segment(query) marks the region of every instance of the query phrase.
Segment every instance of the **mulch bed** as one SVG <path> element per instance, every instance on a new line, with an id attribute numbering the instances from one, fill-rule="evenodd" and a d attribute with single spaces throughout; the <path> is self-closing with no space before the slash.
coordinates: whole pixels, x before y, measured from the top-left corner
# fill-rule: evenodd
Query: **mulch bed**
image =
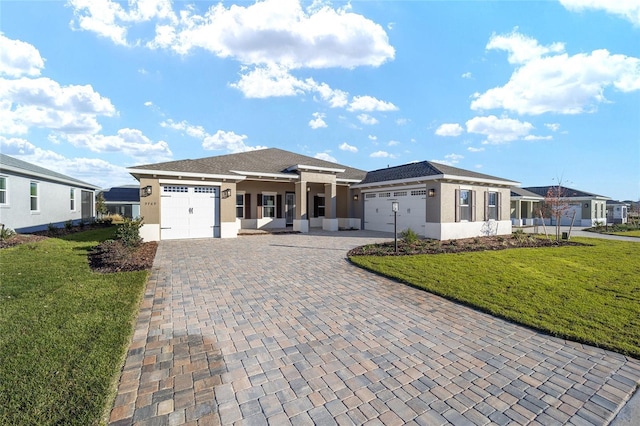
<path id="1" fill-rule="evenodd" d="M 440 240 L 421 239 L 409 244 L 398 238 L 398 255 L 434 254 L 497 250 L 518 248 L 574 246 L 585 245 L 585 244 L 564 240 L 557 241 L 553 239 L 540 238 L 532 235 L 523 235 L 490 236 L 462 239 L 438 241 Z M 376 256 L 385 256 L 396 255 L 394 241 L 382 243 L 366 245 L 354 248 L 348 252 L 348 257 L 369 255 Z"/>

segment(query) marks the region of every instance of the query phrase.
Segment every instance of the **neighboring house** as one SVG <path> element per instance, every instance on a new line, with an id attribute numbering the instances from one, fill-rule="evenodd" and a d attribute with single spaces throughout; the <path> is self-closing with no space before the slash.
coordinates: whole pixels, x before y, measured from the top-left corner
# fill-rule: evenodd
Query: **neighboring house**
<path id="1" fill-rule="evenodd" d="M 183 160 L 132 167 L 127 169 L 140 183 L 140 215 L 145 219 L 140 234 L 147 241 L 174 239 L 219 237 L 226 238 L 236 237 L 240 229 L 284 228 L 288 226 L 297 231 L 308 232 L 310 227 L 320 227 L 325 230 L 336 231 L 340 228 L 360 228 L 360 215 L 353 201 L 354 194 L 350 186 L 361 181 L 366 176 L 364 171 L 278 149 L 273 148 L 192 160 Z"/>
<path id="2" fill-rule="evenodd" d="M 362 201 L 364 228 L 370 230 L 393 232 L 396 219 L 398 232 L 410 228 L 418 234 L 430 238 L 442 240 L 472 237 L 486 235 L 504 235 L 513 232 L 510 217 L 510 188 L 518 183 L 513 181 L 428 161 L 424 161 L 368 172 L 363 181 L 351 187 L 362 192 L 358 195 Z M 398 203 L 399 209 L 395 218 L 391 208 L 394 201 Z"/>
<path id="3" fill-rule="evenodd" d="M 535 225 L 541 208 L 544 201 L 544 197 L 522 188 L 513 187 L 511 190 L 511 221 L 514 226 L 528 226 Z"/>
<path id="4" fill-rule="evenodd" d="M 525 187 L 524 189 L 540 196 L 546 198 L 550 190 L 559 191 L 562 201 L 568 204 L 561 219 L 561 225 L 568 226 L 572 224 L 576 226 L 589 227 L 594 226 L 600 223 L 604 224 L 607 220 L 606 215 L 606 202 L 611 198 L 566 187 L 553 185 L 549 186 Z M 545 217 L 545 224 L 555 226 L 556 222 L 554 218 Z"/>
<path id="5" fill-rule="evenodd" d="M 62 227 L 70 221 L 74 224 L 93 221 L 95 217 L 94 210 L 95 192 L 98 187 L 76 179 L 0 153 L 0 221 L 5 227 L 13 229 L 17 232 L 24 233 L 46 230 L 49 226 Z"/>
<path id="6" fill-rule="evenodd" d="M 114 187 L 103 190 L 102 193 L 105 201 L 105 205 L 109 214 L 117 214 L 123 217 L 132 219 L 140 217 L 140 187 L 137 185 L 127 185 L 129 186 Z"/>
<path id="7" fill-rule="evenodd" d="M 607 212 L 607 222 L 615 224 L 626 224 L 628 220 L 628 210 L 630 205 L 625 202 L 611 200 L 607 200 L 606 204 Z"/>

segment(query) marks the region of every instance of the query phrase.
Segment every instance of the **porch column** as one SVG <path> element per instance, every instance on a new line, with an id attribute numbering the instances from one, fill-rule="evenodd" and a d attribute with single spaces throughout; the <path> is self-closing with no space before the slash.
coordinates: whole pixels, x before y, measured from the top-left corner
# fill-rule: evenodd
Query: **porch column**
<path id="1" fill-rule="evenodd" d="M 325 192 L 325 216 L 323 220 L 323 230 L 330 231 L 338 231 L 339 227 L 338 219 L 336 218 L 337 208 L 337 193 L 336 182 L 328 183 L 324 184 Z"/>
<path id="2" fill-rule="evenodd" d="M 307 182 L 303 181 L 295 182 L 295 197 L 296 201 L 295 212 L 295 218 L 293 222 L 293 230 L 304 233 L 309 233 L 309 223 L 307 211 Z"/>

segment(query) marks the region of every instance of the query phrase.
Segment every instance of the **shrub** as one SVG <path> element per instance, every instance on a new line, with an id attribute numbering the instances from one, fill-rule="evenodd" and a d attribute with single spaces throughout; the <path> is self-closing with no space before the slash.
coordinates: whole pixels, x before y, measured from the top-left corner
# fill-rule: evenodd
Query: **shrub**
<path id="1" fill-rule="evenodd" d="M 410 228 L 405 229 L 407 230 L 402 231 L 400 235 L 403 241 L 407 244 L 414 244 L 419 238 L 417 234 Z"/>
<path id="2" fill-rule="evenodd" d="M 3 224 L 0 228 L 0 240 L 4 240 L 9 239 L 15 235 L 16 234 L 14 230 L 10 228 L 5 228 Z"/>
<path id="3" fill-rule="evenodd" d="M 48 234 L 52 235 L 56 235 L 58 231 L 58 229 L 54 224 L 50 223 L 47 226 L 47 230 Z"/>
<path id="4" fill-rule="evenodd" d="M 67 220 L 64 224 L 65 229 L 69 231 L 70 230 L 72 229 L 73 225 L 73 221 L 71 220 Z"/>
<path id="5" fill-rule="evenodd" d="M 116 234 L 116 239 L 120 240 L 125 246 L 129 247 L 133 247 L 137 246 L 141 243 L 141 239 L 139 230 L 142 225 L 142 218 L 134 219 L 125 218 L 122 223 L 118 227 Z"/>

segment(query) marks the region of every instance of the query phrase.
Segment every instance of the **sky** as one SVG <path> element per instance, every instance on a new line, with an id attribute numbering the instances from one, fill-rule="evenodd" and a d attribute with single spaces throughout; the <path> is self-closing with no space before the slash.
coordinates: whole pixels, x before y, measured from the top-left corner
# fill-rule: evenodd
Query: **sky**
<path id="1" fill-rule="evenodd" d="M 640 199 L 640 0 L 448 1 L 355 1 L 347 2 L 275 0 L 225 2 L 148 0 L 118 2 L 105 0 L 31 1 L 0 1 L 0 152 L 105 188 L 137 182 L 126 172 L 127 167 L 176 160 L 201 158 L 268 147 L 278 148 L 365 170 L 372 170 L 419 161 L 435 161 L 519 182 L 524 187 L 558 184 L 622 200 Z"/>

